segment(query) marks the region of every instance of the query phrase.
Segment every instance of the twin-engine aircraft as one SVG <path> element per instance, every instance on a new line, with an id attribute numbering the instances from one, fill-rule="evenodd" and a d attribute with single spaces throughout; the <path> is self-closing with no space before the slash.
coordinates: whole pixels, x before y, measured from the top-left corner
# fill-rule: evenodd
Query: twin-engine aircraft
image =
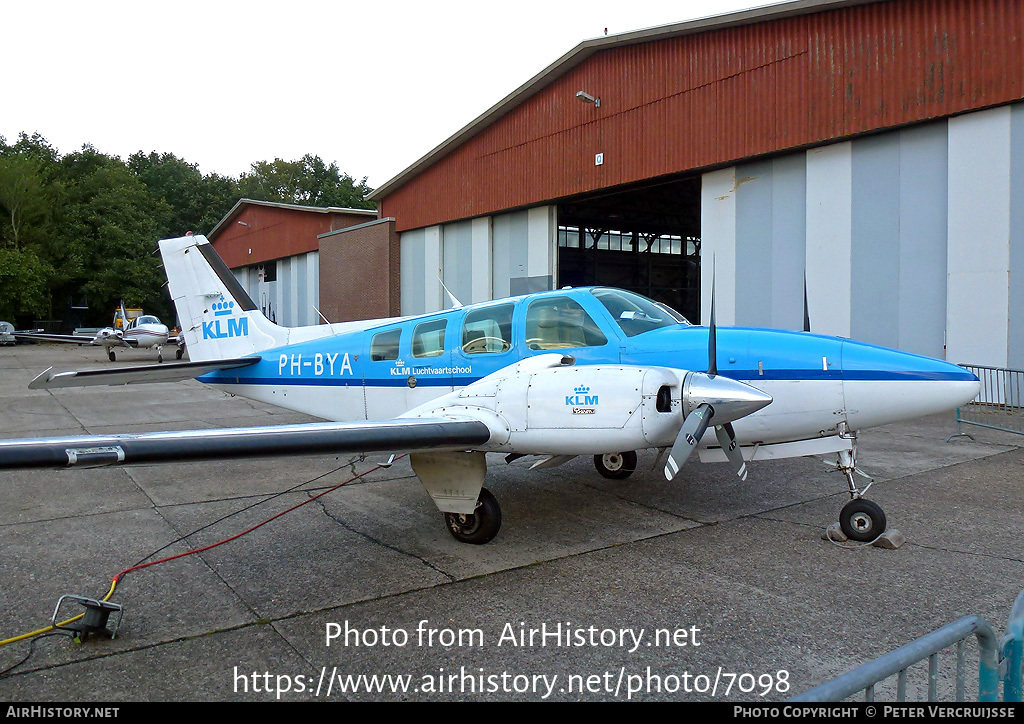
<path id="1" fill-rule="evenodd" d="M 710 327 L 693 326 L 667 307 L 631 292 L 601 287 L 558 290 L 476 304 L 419 316 L 292 328 L 273 325 L 258 310 L 204 236 L 188 236 L 159 243 L 191 361 L 160 366 L 40 374 L 30 388 L 168 381 L 193 377 L 222 390 L 335 421 L 267 427 L 0 441 L 0 468 L 139 463 L 311 453 L 410 452 L 411 465 L 457 540 L 478 545 L 492 540 L 501 525 L 500 505 L 484 486 L 487 453 L 537 457 L 532 468 L 556 467 L 579 455 L 593 455 L 597 469 L 608 478 L 626 478 L 636 466 L 638 449 L 660 449 L 666 478 L 673 481 L 694 449 L 703 461 L 725 461 L 745 480 L 749 461 L 835 453 L 852 497 L 839 516 L 844 533 L 854 540 L 871 541 L 885 531 L 885 514 L 854 482 L 857 431 L 953 409 L 975 398 L 980 386 L 976 377 L 954 364 L 843 339 L 781 330 L 715 327 L 713 307 Z"/>
<path id="2" fill-rule="evenodd" d="M 120 308 L 120 318 L 115 314 L 115 326 L 100 329 L 95 335 L 71 335 L 34 332 L 14 333 L 15 338 L 20 340 L 97 345 L 103 347 L 110 361 L 116 361 L 115 348 L 156 348 L 159 363 L 163 362 L 162 348 L 169 344 L 177 346 L 176 357 L 181 360 L 184 350 L 180 337 L 170 337 L 168 328 L 154 315 L 143 315 L 129 320 L 122 301 Z M 118 319 L 122 320 L 120 326 L 116 323 Z"/>

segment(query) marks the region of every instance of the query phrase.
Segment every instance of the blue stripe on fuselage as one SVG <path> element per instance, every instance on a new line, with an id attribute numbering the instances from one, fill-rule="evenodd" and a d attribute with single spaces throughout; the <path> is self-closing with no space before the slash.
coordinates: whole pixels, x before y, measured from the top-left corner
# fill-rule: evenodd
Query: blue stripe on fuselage
<path id="1" fill-rule="evenodd" d="M 403 387 L 415 376 L 417 387 L 462 387 L 512 363 L 534 355 L 556 351 L 577 356 L 579 365 L 612 364 L 666 367 L 699 371 L 708 370 L 708 328 L 682 325 L 660 328 L 628 338 L 588 288 L 547 292 L 489 304 L 518 304 L 513 323 L 513 349 L 504 353 L 464 355 L 459 348 L 463 316 L 479 306 L 473 305 L 261 352 L 261 361 L 239 374 L 237 369 L 213 372 L 198 378 L 205 383 L 262 385 L 344 387 L 348 386 Z M 717 362 L 719 375 L 756 384 L 759 380 L 824 381 L 972 381 L 977 378 L 964 369 L 942 361 L 835 337 L 769 329 L 726 327 L 718 329 Z M 556 350 L 527 350 L 523 338 L 526 308 L 534 297 L 562 295 L 575 299 L 590 314 L 609 342 L 605 346 Z M 446 352 L 434 358 L 414 357 L 410 346 L 413 328 L 425 321 L 447 319 Z M 371 338 L 382 331 L 402 329 L 398 361 L 373 361 L 369 354 Z"/>

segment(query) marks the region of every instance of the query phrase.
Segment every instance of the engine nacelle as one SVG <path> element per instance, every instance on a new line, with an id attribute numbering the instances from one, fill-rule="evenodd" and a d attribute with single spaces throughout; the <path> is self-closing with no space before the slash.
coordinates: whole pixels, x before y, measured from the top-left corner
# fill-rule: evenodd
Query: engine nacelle
<path id="1" fill-rule="evenodd" d="M 682 421 L 681 392 L 686 372 L 658 367 L 568 365 L 538 366 L 533 368 L 515 369 L 506 374 L 497 373 L 410 413 L 418 416 L 467 415 L 485 421 L 492 430 L 491 442 L 486 448 L 493 451 L 561 455 L 599 454 L 671 445 Z"/>

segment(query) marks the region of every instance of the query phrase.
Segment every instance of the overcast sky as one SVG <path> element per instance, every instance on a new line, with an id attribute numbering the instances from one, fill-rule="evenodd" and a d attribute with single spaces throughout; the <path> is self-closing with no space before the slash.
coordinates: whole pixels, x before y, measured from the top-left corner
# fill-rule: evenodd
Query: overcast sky
<path id="1" fill-rule="evenodd" d="M 167 3 L 80 1 L 0 4 L 4 39 L 0 46 L 0 67 L 5 69 L 0 92 L 0 134 L 12 142 L 20 131 L 41 133 L 64 154 L 87 144 L 125 158 L 136 150 L 170 152 L 200 166 L 201 171 L 237 176 L 257 160 L 294 159 L 312 152 L 377 188 L 584 39 L 627 31 L 768 4 L 746 0 L 517 0 L 513 2 L 355 2 L 301 0 L 236 2 L 179 0 Z"/>

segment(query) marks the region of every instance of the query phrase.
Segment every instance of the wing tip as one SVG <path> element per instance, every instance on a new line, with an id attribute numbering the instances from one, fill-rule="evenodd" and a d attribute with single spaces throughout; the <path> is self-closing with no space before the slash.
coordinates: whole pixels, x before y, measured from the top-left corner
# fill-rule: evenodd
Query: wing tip
<path id="1" fill-rule="evenodd" d="M 53 377 L 52 375 L 53 367 L 51 366 L 32 379 L 27 387 L 30 389 L 47 389 Z"/>

